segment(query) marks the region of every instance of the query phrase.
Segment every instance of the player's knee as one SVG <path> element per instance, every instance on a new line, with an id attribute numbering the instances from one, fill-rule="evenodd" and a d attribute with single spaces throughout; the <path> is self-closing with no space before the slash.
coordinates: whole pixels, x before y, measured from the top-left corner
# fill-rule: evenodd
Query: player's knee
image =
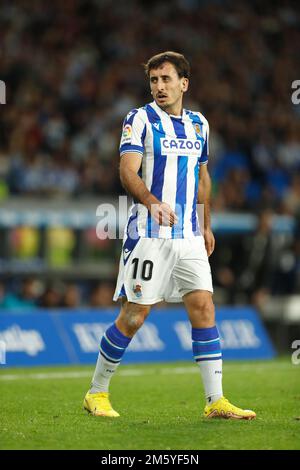
<path id="1" fill-rule="evenodd" d="M 210 322 L 214 320 L 215 314 L 214 306 L 211 298 L 206 298 L 200 303 L 199 308 L 199 314 L 203 322 Z"/>
<path id="2" fill-rule="evenodd" d="M 215 317 L 214 310 L 213 306 L 212 306 L 208 304 L 204 306 L 203 307 L 199 312 L 199 316 L 201 319 L 203 323 L 205 323 L 209 324 L 213 322 L 214 322 Z"/>
<path id="3" fill-rule="evenodd" d="M 209 295 L 200 295 L 196 296 L 193 302 L 192 309 L 193 313 L 193 317 L 199 318 L 204 324 L 213 322 L 215 318 L 215 310 L 211 295 L 207 294 Z"/>

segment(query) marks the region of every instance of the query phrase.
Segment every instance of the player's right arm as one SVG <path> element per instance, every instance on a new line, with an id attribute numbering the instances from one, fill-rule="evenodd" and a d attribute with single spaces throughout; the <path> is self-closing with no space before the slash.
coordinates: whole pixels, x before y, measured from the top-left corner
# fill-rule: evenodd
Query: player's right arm
<path id="1" fill-rule="evenodd" d="M 215 239 L 211 228 L 210 209 L 211 185 L 211 179 L 208 170 L 207 166 L 209 153 L 209 126 L 207 121 L 205 119 L 206 125 L 206 136 L 202 154 L 200 159 L 199 180 L 197 203 L 204 205 L 204 221 L 203 234 L 205 242 L 205 245 L 208 256 L 209 256 L 213 253 L 215 246 Z"/>
<path id="2" fill-rule="evenodd" d="M 142 160 L 142 155 L 138 153 L 134 153 L 126 152 L 121 155 L 120 170 L 120 176 L 121 182 L 124 188 L 134 199 L 138 201 L 146 207 L 155 221 L 160 225 L 173 226 L 177 221 L 177 217 L 176 215 L 169 205 L 158 200 L 147 188 L 144 182 L 138 174 Z"/>

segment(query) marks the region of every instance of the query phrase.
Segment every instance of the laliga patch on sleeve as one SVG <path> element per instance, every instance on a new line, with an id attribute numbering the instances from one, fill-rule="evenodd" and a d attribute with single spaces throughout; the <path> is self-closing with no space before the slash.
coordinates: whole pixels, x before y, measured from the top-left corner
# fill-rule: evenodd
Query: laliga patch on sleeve
<path id="1" fill-rule="evenodd" d="M 122 144 L 126 144 L 131 143 L 132 132 L 132 128 L 130 124 L 126 124 L 123 128 L 122 135 Z"/>

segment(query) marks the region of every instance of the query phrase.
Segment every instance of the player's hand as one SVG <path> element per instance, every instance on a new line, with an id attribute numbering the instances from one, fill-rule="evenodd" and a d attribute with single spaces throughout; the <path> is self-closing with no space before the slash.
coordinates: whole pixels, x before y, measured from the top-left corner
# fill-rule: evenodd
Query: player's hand
<path id="1" fill-rule="evenodd" d="M 162 203 L 157 204 L 153 204 L 152 203 L 150 212 L 152 217 L 158 225 L 167 226 L 167 227 L 171 227 L 178 222 L 178 218 L 176 214 L 167 203 L 162 202 Z"/>
<path id="2" fill-rule="evenodd" d="M 208 257 L 213 253 L 215 246 L 215 239 L 211 229 L 205 229 L 204 231 L 204 235 L 205 245 Z"/>

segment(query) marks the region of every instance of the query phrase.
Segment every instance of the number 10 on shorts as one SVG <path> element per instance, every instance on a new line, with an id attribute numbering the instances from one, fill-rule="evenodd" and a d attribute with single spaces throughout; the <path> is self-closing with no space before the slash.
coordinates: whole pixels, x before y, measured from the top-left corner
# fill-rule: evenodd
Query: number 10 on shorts
<path id="1" fill-rule="evenodd" d="M 152 279 L 153 267 L 153 262 L 150 260 L 145 260 L 142 262 L 140 262 L 139 258 L 135 258 L 132 260 L 132 264 L 134 264 L 133 275 L 133 279 L 137 279 L 137 274 L 140 273 L 141 275 L 141 279 L 145 281 L 148 281 Z"/>

